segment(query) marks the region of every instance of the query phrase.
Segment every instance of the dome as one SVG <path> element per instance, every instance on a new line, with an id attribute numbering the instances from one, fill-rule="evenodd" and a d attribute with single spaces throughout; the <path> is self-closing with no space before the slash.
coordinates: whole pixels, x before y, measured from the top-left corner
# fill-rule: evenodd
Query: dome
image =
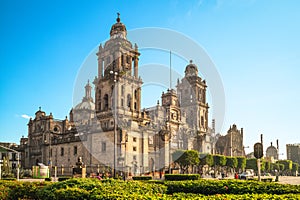
<path id="1" fill-rule="evenodd" d="M 126 38 L 127 33 L 126 26 L 122 23 L 120 21 L 120 16 L 119 18 L 120 14 L 118 13 L 117 12 L 118 16 L 116 20 L 118 22 L 114 24 L 111 28 L 110 32 L 110 36 L 113 37 L 117 36 L 119 37 Z"/>
<path id="2" fill-rule="evenodd" d="M 91 110 L 95 110 L 95 103 L 93 102 L 93 98 L 91 96 L 91 90 L 92 88 L 89 82 L 89 79 L 85 87 L 85 95 L 82 100 L 82 102 L 75 106 L 75 110 L 84 110 L 82 109 Z"/>
<path id="3" fill-rule="evenodd" d="M 266 150 L 267 152 L 272 151 L 277 152 L 277 148 L 273 146 L 269 146 Z"/>
<path id="4" fill-rule="evenodd" d="M 89 110 L 95 110 L 95 104 L 91 101 L 82 101 L 82 102 L 75 106 L 75 110 L 84 110 L 82 109 Z"/>
<path id="5" fill-rule="evenodd" d="M 198 76 L 198 67 L 194 64 L 192 60 L 190 60 L 190 63 L 186 66 L 185 73 L 186 76 Z"/>

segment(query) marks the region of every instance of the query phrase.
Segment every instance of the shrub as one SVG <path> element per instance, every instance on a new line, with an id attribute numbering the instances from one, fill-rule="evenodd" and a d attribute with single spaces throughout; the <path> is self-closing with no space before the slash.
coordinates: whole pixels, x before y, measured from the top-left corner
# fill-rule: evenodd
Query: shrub
<path id="1" fill-rule="evenodd" d="M 300 185 L 288 185 L 275 183 L 271 182 L 272 183 L 252 181 L 228 180 L 221 180 L 217 181 L 213 180 L 200 180 L 196 181 L 174 181 L 164 182 L 167 187 L 167 193 L 170 194 L 183 192 L 181 193 L 192 193 L 208 195 L 219 194 L 247 194 L 245 193 L 262 194 L 264 193 L 269 194 L 283 194 L 296 193 L 300 194 Z"/>
<path id="2" fill-rule="evenodd" d="M 198 174 L 166 174 L 165 176 L 165 180 L 170 181 L 175 181 L 190 180 L 198 180 L 200 179 L 200 175 Z"/>
<path id="3" fill-rule="evenodd" d="M 132 179 L 135 180 L 152 180 L 152 177 L 150 176 L 133 176 Z"/>
<path id="4" fill-rule="evenodd" d="M 3 199 L 11 200 L 20 199 L 38 199 L 37 196 L 38 191 L 42 188 L 46 186 L 49 183 L 43 182 L 24 182 L 10 181 L 4 182 L 6 181 L 1 182 L 1 186 L 2 186 L 6 187 L 5 191 L 7 195 L 7 197 L 5 198 L 0 198 Z"/>
<path id="5" fill-rule="evenodd" d="M 4 178 L 1 180 L 11 181 L 15 181 L 17 179 L 15 178 Z"/>
<path id="6" fill-rule="evenodd" d="M 71 179 L 71 177 L 60 177 L 59 176 L 58 181 L 65 181 L 69 179 Z"/>
<path id="7" fill-rule="evenodd" d="M 82 200 L 89 199 L 89 191 L 80 188 L 76 188 L 77 187 L 73 188 L 69 188 L 61 189 L 55 191 L 55 195 L 56 199 L 73 200 Z"/>
<path id="8" fill-rule="evenodd" d="M 300 185 L 294 185 L 270 183 L 264 183 L 253 181 L 227 180 L 210 180 L 166 181 L 125 181 L 110 179 L 101 180 L 95 179 L 86 179 L 76 178 L 54 183 L 52 182 L 28 182 L 6 181 L 0 181 L 0 199 L 12 200 L 17 199 L 41 199 L 45 200 L 60 199 L 72 200 L 79 199 L 88 199 L 92 200 L 101 199 L 158 199 L 162 200 L 167 199 L 219 199 L 244 199 L 248 200 L 253 199 L 300 199 Z"/>

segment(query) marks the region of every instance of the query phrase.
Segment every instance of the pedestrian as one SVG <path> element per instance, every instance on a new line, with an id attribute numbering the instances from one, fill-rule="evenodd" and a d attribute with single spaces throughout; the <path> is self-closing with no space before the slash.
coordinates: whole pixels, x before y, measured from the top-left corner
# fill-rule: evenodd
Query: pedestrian
<path id="1" fill-rule="evenodd" d="M 97 177 L 98 180 L 102 180 L 102 178 L 100 174 L 101 173 L 97 173 L 96 179 Z"/>
<path id="2" fill-rule="evenodd" d="M 238 173 L 235 173 L 235 179 L 238 179 Z"/>

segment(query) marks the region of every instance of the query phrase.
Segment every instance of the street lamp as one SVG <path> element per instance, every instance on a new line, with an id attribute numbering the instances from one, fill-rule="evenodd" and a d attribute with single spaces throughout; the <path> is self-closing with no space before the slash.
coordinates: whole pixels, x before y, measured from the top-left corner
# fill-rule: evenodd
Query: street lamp
<path id="1" fill-rule="evenodd" d="M 244 149 L 243 153 L 245 153 L 243 156 L 247 156 L 246 155 L 245 148 L 251 148 L 248 146 L 243 146 L 243 151 Z"/>
<path id="2" fill-rule="evenodd" d="M 110 74 L 114 76 L 114 163 L 113 161 L 114 165 L 114 178 L 116 178 L 116 151 L 117 139 L 116 137 L 117 127 L 116 123 L 117 125 L 117 98 L 116 100 L 117 96 L 117 80 L 118 72 L 116 71 L 111 70 L 110 73 Z"/>

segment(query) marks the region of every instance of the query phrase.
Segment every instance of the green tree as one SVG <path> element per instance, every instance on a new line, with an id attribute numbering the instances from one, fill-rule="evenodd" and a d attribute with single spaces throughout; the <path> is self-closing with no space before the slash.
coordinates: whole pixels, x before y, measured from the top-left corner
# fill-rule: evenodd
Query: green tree
<path id="1" fill-rule="evenodd" d="M 292 167 L 292 163 L 294 163 L 290 160 L 278 160 L 280 161 L 276 161 L 281 165 L 285 165 L 284 166 L 282 170 L 280 170 L 283 174 L 288 175 L 292 174 L 291 173 Z"/>
<path id="2" fill-rule="evenodd" d="M 257 159 L 255 158 L 250 158 L 252 159 L 247 159 L 246 162 L 246 168 L 249 169 L 253 169 L 255 171 L 259 170 L 257 168 Z"/>
<path id="3" fill-rule="evenodd" d="M 226 157 L 226 165 L 229 169 L 233 169 L 237 168 L 238 164 L 238 160 L 237 157 Z"/>
<path id="4" fill-rule="evenodd" d="M 283 164 L 278 163 L 279 168 L 279 172 L 280 170 L 281 172 L 285 170 L 285 165 Z"/>
<path id="5" fill-rule="evenodd" d="M 237 168 L 242 171 L 244 171 L 244 170 L 246 166 L 246 158 L 244 157 L 239 156 L 238 158 L 237 156 L 238 163 Z"/>
<path id="6" fill-rule="evenodd" d="M 213 166 L 214 162 L 213 160 L 213 156 L 210 154 L 200 154 L 200 164 L 201 166 L 208 165 L 209 167 Z"/>
<path id="7" fill-rule="evenodd" d="M 172 155 L 172 159 L 173 157 L 174 162 L 178 164 L 183 173 L 187 172 L 188 167 L 191 167 L 195 165 L 198 165 L 200 161 L 199 160 L 199 152 L 194 150 L 188 150 L 182 151 L 184 150 L 176 150 Z"/>
<path id="8" fill-rule="evenodd" d="M 280 163 L 278 164 L 283 164 L 284 166 L 284 170 L 292 170 L 292 161 L 290 160 L 280 160 L 276 162 Z"/>
<path id="9" fill-rule="evenodd" d="M 271 171 L 275 171 L 275 170 L 279 171 L 280 170 L 279 163 L 271 163 Z"/>
<path id="10" fill-rule="evenodd" d="M 292 171 L 293 173 L 297 173 L 299 168 L 299 164 L 297 163 L 293 163 L 292 166 Z"/>
<path id="11" fill-rule="evenodd" d="M 213 158 L 211 154 L 202 154 L 204 153 L 200 154 L 199 170 L 200 172 L 205 173 L 205 171 L 203 169 L 204 166 L 208 166 L 209 167 L 213 166 Z"/>
<path id="12" fill-rule="evenodd" d="M 271 172 L 271 163 L 268 161 L 264 160 L 265 164 L 265 171 L 267 172 Z"/>
<path id="13" fill-rule="evenodd" d="M 217 167 L 218 166 L 222 167 L 226 165 L 226 157 L 222 155 L 214 155 L 213 157 L 214 163 Z"/>
<path id="14" fill-rule="evenodd" d="M 220 168 L 226 165 L 226 157 L 222 155 L 213 155 L 214 165 L 214 170 L 215 168 L 214 173 L 215 177 L 216 176 L 216 172 L 219 171 L 220 173 Z"/>
<path id="15" fill-rule="evenodd" d="M 261 158 L 260 164 L 262 173 L 263 172 L 266 170 L 266 161 L 262 159 Z"/>

